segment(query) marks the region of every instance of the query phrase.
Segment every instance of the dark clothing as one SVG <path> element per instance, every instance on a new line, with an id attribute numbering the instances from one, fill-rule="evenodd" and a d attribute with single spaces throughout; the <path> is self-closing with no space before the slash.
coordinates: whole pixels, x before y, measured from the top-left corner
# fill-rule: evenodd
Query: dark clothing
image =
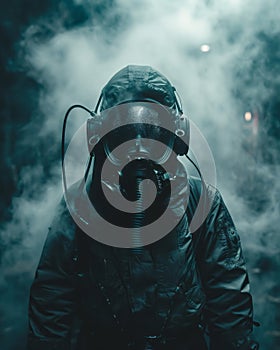
<path id="1" fill-rule="evenodd" d="M 207 350 L 206 342 L 203 336 L 203 331 L 196 327 L 191 328 L 183 334 L 180 334 L 175 337 L 158 338 L 154 337 L 136 337 L 132 339 L 127 339 L 126 337 L 122 337 L 118 334 L 112 334 L 108 332 L 104 334 L 100 334 L 88 340 L 86 344 L 94 344 L 94 349 L 99 350 L 116 349 L 139 350 L 203 350 Z"/>
<path id="2" fill-rule="evenodd" d="M 249 283 L 239 238 L 229 213 L 218 190 L 207 185 L 206 197 L 213 200 L 210 212 L 201 227 L 194 234 L 189 233 L 188 225 L 196 209 L 201 189 L 201 180 L 190 177 L 189 182 L 190 197 L 186 214 L 175 229 L 159 241 L 145 247 L 138 253 L 130 250 L 106 246 L 91 239 L 77 228 L 66 207 L 62 204 L 49 232 L 31 290 L 29 314 L 30 325 L 28 345 L 28 350 L 41 349 L 49 350 L 56 349 L 79 349 L 129 349 L 128 344 L 131 344 L 131 349 L 155 349 L 200 350 L 206 349 L 201 329 L 206 327 L 210 340 L 212 350 L 229 349 L 238 349 L 233 344 L 247 337 L 252 332 L 252 300 L 249 291 Z M 166 341 L 166 345 L 154 340 L 155 335 Z"/>

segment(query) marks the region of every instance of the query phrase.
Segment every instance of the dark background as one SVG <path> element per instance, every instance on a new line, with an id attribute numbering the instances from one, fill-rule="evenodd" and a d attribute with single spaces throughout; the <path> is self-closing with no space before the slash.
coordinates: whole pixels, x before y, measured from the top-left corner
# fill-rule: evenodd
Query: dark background
<path id="1" fill-rule="evenodd" d="M 1 225 L 0 248 L 1 267 L 0 288 L 0 349 L 21 349 L 25 340 L 27 316 L 28 293 L 48 225 L 54 210 L 54 204 L 61 194 L 57 192 L 60 179 L 59 161 L 60 151 L 60 137 L 63 113 L 67 105 L 75 102 L 72 97 L 57 106 L 53 103 L 57 85 L 53 84 L 59 76 L 44 75 L 44 68 L 32 64 L 29 55 L 35 57 L 37 52 L 60 33 L 72 33 L 81 28 L 90 28 L 101 37 L 97 40 L 106 42 L 107 47 L 113 47 L 110 54 L 125 50 L 125 46 L 114 46 L 114 37 L 129 30 L 136 18 L 132 5 L 127 8 L 122 1 L 42 1 L 38 2 L 11 0 L 1 7 L 0 22 L 1 116 L 1 174 L 0 178 L 1 192 Z M 240 232 L 250 275 L 255 306 L 255 318 L 263 325 L 255 332 L 264 349 L 276 349 L 280 339 L 280 293 L 279 270 L 280 263 L 279 214 L 280 186 L 279 182 L 280 96 L 280 80 L 278 76 L 280 65 L 280 28 L 268 17 L 267 26 L 257 25 L 251 33 L 251 40 L 245 41 L 240 51 L 244 54 L 237 57 L 230 66 L 230 84 L 226 86 L 228 99 L 223 102 L 225 113 L 230 110 L 230 123 L 218 118 L 209 124 L 211 113 L 205 118 L 199 106 L 199 91 L 210 97 L 204 85 L 186 83 L 187 96 L 189 100 L 189 109 L 206 135 L 215 157 L 218 175 L 218 185 L 222 190 Z M 190 44 L 181 51 L 180 65 L 169 68 L 165 60 L 159 66 L 172 73 L 177 83 L 184 75 L 184 58 L 199 62 L 198 74 L 219 80 L 219 75 L 212 75 L 212 68 L 218 58 L 214 53 L 223 51 L 223 43 L 213 36 L 213 57 L 210 53 L 202 59 Z M 238 16 L 218 16 L 212 23 L 214 29 L 222 27 L 224 42 L 235 47 L 246 29 L 243 12 L 243 30 L 238 24 Z M 254 17 L 256 22 L 248 21 L 248 26 L 264 22 L 262 15 L 277 12 L 277 2 L 268 4 L 272 9 L 266 13 L 254 11 L 254 5 L 245 9 Z M 101 71 L 99 81 L 93 89 L 91 105 L 95 102 L 97 92 L 110 76 L 111 72 Z M 46 127 L 46 122 L 56 108 L 60 112 L 54 113 L 57 118 L 53 127 Z M 124 59 L 112 66 L 112 73 L 125 64 L 133 63 L 127 54 L 127 63 Z M 210 14 L 216 3 L 205 0 L 204 5 Z M 246 122 L 243 115 L 247 111 L 251 112 L 252 120 Z M 194 5 L 187 1 L 183 6 L 188 11 L 188 4 L 194 10 Z M 223 127 L 227 130 L 222 142 L 218 135 L 223 135 Z M 151 33 L 151 41 L 161 40 Z M 184 82 L 179 82 L 180 87 L 184 92 Z M 150 7 L 145 3 L 147 13 Z M 149 63 L 145 55 L 144 63 Z M 170 57 L 165 53 L 167 62 Z M 214 96 L 221 92 L 215 91 Z"/>

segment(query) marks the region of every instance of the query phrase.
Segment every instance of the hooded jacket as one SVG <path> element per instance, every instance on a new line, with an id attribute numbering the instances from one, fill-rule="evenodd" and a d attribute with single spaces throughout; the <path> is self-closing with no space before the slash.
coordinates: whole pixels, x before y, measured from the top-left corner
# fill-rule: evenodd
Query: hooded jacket
<path id="1" fill-rule="evenodd" d="M 49 350 L 58 349 L 86 349 L 95 348 L 94 340 L 101 334 L 111 337 L 107 349 L 111 349 L 116 337 L 123 333 L 127 341 L 149 335 L 172 337 L 187 334 L 198 325 L 204 327 L 210 337 L 210 350 L 231 349 L 250 349 L 249 335 L 252 331 L 252 300 L 249 289 L 249 282 L 239 236 L 219 191 L 208 184 L 203 190 L 201 179 L 191 177 L 183 179 L 190 195 L 186 212 L 179 224 L 166 236 L 157 242 L 147 246 L 138 254 L 125 249 L 109 247 L 93 240 L 77 228 L 63 200 L 60 205 L 48 235 L 30 292 L 28 350 L 41 349 Z M 103 91 L 105 97 L 100 105 L 102 110 L 127 100 L 141 99 L 150 95 L 161 103 L 173 106 L 173 90 L 168 80 L 150 68 L 135 69 L 132 76 L 133 67 L 129 66 L 124 69 L 123 74 L 113 77 Z M 197 207 L 200 195 L 204 196 L 205 203 L 212 203 L 207 217 L 196 232 L 190 233 L 189 226 Z M 137 95 L 131 95 L 131 81 L 137 88 Z M 75 202 L 81 195 L 74 189 L 72 193 Z M 143 88 L 143 78 L 149 89 L 147 96 Z"/>

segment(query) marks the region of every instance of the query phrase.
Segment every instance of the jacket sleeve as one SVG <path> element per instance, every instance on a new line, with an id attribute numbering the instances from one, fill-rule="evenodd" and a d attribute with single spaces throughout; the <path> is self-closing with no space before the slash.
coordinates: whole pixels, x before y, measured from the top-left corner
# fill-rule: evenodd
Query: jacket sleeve
<path id="1" fill-rule="evenodd" d="M 63 350 L 70 349 L 70 334 L 73 318 L 75 302 L 75 293 L 72 258 L 73 256 L 73 240 L 74 228 L 66 224 L 63 215 L 58 215 L 49 231 L 43 250 L 33 283 L 31 287 L 29 306 L 29 329 L 27 345 L 27 350 L 52 350 L 56 349 Z"/>
<path id="2" fill-rule="evenodd" d="M 209 188 L 209 196 L 213 198 L 211 209 L 206 219 L 199 249 L 199 255 L 200 273 L 206 296 L 205 319 L 210 336 L 210 350 L 253 349 L 257 349 L 250 339 L 250 333 L 252 332 L 253 318 L 252 300 L 249 288 L 249 282 L 241 245 L 240 239 L 230 215 L 218 190 Z"/>

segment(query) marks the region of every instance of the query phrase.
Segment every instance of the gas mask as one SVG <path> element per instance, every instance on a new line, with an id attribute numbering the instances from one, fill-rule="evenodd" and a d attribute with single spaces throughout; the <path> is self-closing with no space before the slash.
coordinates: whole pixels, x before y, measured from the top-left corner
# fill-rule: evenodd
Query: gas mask
<path id="1" fill-rule="evenodd" d="M 174 149 L 176 126 L 174 113 L 169 109 L 159 104 L 143 102 L 129 102 L 102 112 L 101 117 L 102 122 L 101 127 L 104 135 L 94 149 L 94 153 L 97 167 L 100 159 L 106 157 L 107 169 L 103 174 L 102 181 L 112 188 L 119 182 L 119 188 L 123 196 L 129 200 L 136 200 L 139 192 L 139 184 L 144 180 L 148 180 L 145 187 L 147 192 L 149 192 L 149 184 L 155 186 L 159 193 L 163 194 L 167 187 L 168 180 L 173 176 L 176 169 L 172 169 L 171 162 L 177 156 L 172 149 Z"/>
<path id="2" fill-rule="evenodd" d="M 110 134 L 105 135 L 103 145 L 107 156 L 111 163 L 117 166 L 123 166 L 128 162 L 137 159 L 151 159 L 158 164 L 163 164 L 167 162 L 171 155 L 173 148 L 175 135 L 167 132 L 166 128 L 172 129 L 172 120 L 175 117 L 167 109 L 160 105 L 141 103 L 131 103 L 116 107 L 112 110 L 103 112 L 104 116 L 104 129 L 114 129 Z M 134 138 L 119 145 L 117 144 L 122 140 L 128 139 L 124 133 Z"/>
<path id="3" fill-rule="evenodd" d="M 94 166 L 92 179 L 91 198 L 98 212 L 103 213 L 107 205 L 100 204 L 100 199 L 103 195 L 99 186 L 101 182 L 103 192 L 110 203 L 119 208 L 123 196 L 129 205 L 122 208 L 122 212 L 141 212 L 141 218 L 136 214 L 131 216 L 134 221 L 130 226 L 136 227 L 136 222 L 141 226 L 147 225 L 164 213 L 170 201 L 171 187 L 170 181 L 176 176 L 177 154 L 174 150 L 177 141 L 176 131 L 178 127 L 176 123 L 176 116 L 171 109 L 155 103 L 137 101 L 125 103 L 106 110 L 100 114 L 99 137 L 92 150 L 94 157 Z M 123 225 L 127 224 L 128 220 Z"/>

